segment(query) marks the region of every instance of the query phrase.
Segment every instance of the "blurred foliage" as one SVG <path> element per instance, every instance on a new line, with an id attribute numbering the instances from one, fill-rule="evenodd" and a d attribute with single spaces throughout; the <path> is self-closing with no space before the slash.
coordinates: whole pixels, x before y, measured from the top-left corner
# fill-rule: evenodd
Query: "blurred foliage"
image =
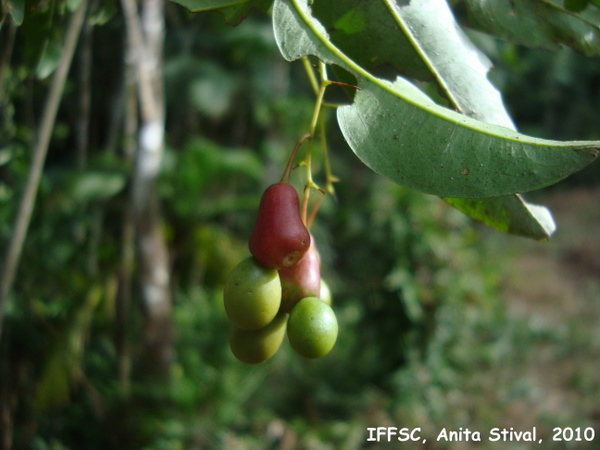
<path id="1" fill-rule="evenodd" d="M 496 418 L 473 402 L 482 389 L 477 371 L 502 365 L 511 347 L 527 338 L 527 326 L 505 333 L 508 322 L 497 289 L 498 256 L 484 253 L 481 230 L 463 215 L 436 198 L 395 186 L 370 172 L 353 156 L 334 127 L 330 131 L 333 172 L 340 177 L 336 198 L 326 197 L 313 228 L 341 330 L 335 350 L 321 361 L 302 361 L 285 345 L 273 359 L 257 367 L 237 363 L 228 349 L 228 327 L 220 296 L 227 271 L 247 254 L 246 242 L 263 187 L 278 179 L 293 144 L 306 131 L 314 104 L 301 66 L 283 62 L 274 44 L 269 19 L 255 13 L 236 29 L 226 26 L 218 14 L 189 15 L 175 5 L 167 5 L 167 36 L 165 46 L 165 90 L 167 97 L 167 149 L 160 186 L 164 226 L 172 261 L 174 298 L 173 317 L 177 332 L 176 355 L 168 385 L 144 381 L 138 365 L 138 339 L 143 322 L 135 286 L 129 319 L 125 326 L 117 320 L 122 276 L 123 229 L 129 205 L 129 163 L 122 151 L 122 132 L 113 121 L 123 113 L 122 19 L 116 14 L 114 2 L 103 1 L 94 9 L 93 75 L 92 108 L 88 164 L 82 171 L 75 168 L 74 134 L 77 123 L 77 73 L 73 73 L 65 95 L 0 344 L 0 407 L 12 412 L 14 448 L 65 449 L 304 448 L 308 449 L 363 448 L 367 426 L 426 426 L 431 432 L 443 426 L 488 425 Z M 477 38 L 496 62 L 494 79 L 501 87 L 521 129 L 549 137 L 598 139 L 598 63 L 566 51 L 553 54 L 525 50 L 481 36 Z M 30 33 L 43 33 L 41 14 L 28 16 L 17 32 L 13 60 L 5 74 L 0 144 L 0 240 L 5 248 L 28 167 L 29 149 L 36 133 L 37 116 L 47 85 L 42 73 L 51 65 L 52 37 L 62 29 L 58 14 L 45 40 L 31 37 Z M 119 365 L 123 357 L 131 367 L 130 379 L 119 378 Z M 556 330 L 543 330 L 547 339 L 560 341 Z M 126 351 L 118 344 L 118 334 L 125 335 Z M 0 43 L 8 29 L 0 29 Z M 48 7 L 61 2 L 41 2 Z"/>

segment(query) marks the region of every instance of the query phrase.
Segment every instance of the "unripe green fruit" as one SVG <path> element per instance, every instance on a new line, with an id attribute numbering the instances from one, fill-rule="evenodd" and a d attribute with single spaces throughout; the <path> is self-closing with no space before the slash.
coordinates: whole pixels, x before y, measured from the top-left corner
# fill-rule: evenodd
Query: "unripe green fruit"
<path id="1" fill-rule="evenodd" d="M 279 272 L 282 288 L 282 299 L 280 312 L 290 313 L 294 306 L 302 299 L 306 297 L 315 297 L 320 296 L 321 283 L 320 270 L 320 258 L 314 242 L 311 235 L 311 244 L 309 249 L 301 260 L 296 264 L 290 267 L 279 270 Z"/>
<path id="2" fill-rule="evenodd" d="M 224 304 L 227 315 L 233 324 L 238 328 L 245 330 L 257 330 L 265 327 L 274 319 L 280 307 L 281 301 L 281 285 L 278 273 L 276 270 L 265 267 L 260 264 L 252 257 L 248 257 L 239 263 L 231 272 L 226 281 L 224 291 Z"/>
<path id="3" fill-rule="evenodd" d="M 331 307 L 317 297 L 308 297 L 299 301 L 293 308 L 288 320 L 287 331 L 288 339 L 293 349 L 301 355 L 307 358 L 316 359 L 325 356 L 333 347 L 337 338 L 338 330 L 338 325 L 336 317 Z"/>
<path id="4" fill-rule="evenodd" d="M 287 319 L 285 314 L 280 314 L 275 317 L 272 322 L 262 329 L 250 331 L 233 327 L 230 334 L 230 347 L 232 352 L 237 359 L 248 364 L 256 364 L 265 361 L 275 354 L 282 342 L 285 335 Z"/>
<path id="5" fill-rule="evenodd" d="M 255 223 L 249 239 L 249 249 L 252 255 L 264 266 L 277 269 L 293 266 L 302 258 L 309 248 L 311 240 L 310 235 L 300 216 L 298 195 L 294 187 L 287 183 L 281 182 L 269 186 L 262 195 Z"/>

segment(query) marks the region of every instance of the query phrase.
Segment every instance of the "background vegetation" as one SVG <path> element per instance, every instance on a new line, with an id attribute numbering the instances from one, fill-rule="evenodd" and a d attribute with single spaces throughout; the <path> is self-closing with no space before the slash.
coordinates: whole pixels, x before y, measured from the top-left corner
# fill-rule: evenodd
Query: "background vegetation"
<path id="1" fill-rule="evenodd" d="M 36 204 L 13 289 L 6 305 L 0 345 L 0 448 L 87 449 L 279 448 L 284 449 L 385 448 L 385 444 L 366 443 L 366 426 L 419 426 L 430 441 L 444 427 L 484 430 L 497 426 L 536 427 L 549 440 L 553 426 L 594 427 L 600 433 L 598 403 L 600 392 L 595 367 L 599 350 L 600 287 L 597 278 L 599 240 L 591 225 L 598 219 L 598 163 L 558 186 L 530 197 L 551 201 L 557 208 L 558 235 L 547 245 L 486 230 L 440 200 L 388 182 L 365 168 L 347 147 L 331 119 L 330 148 L 337 195 L 326 197 L 313 229 L 322 256 L 324 277 L 332 289 L 341 332 L 333 353 L 318 361 L 300 360 L 286 345 L 267 363 L 250 367 L 237 362 L 229 352 L 227 321 L 221 304 L 222 286 L 228 271 L 247 254 L 246 243 L 262 189 L 278 179 L 293 144 L 306 131 L 313 109 L 313 95 L 300 63 L 285 63 L 276 47 L 269 18 L 255 12 L 239 27 L 226 26 L 218 13 L 191 15 L 178 5 L 165 3 L 164 81 L 166 142 L 157 189 L 160 200 L 160 229 L 168 250 L 171 303 L 167 372 L 148 346 L 149 313 L 142 293 L 143 266 L 134 255 L 132 199 L 134 163 L 128 117 L 132 96 L 125 53 L 126 23 L 118 3 L 92 1 L 52 134 Z M 0 240 L 7 248 L 30 165 L 31 154 L 67 20 L 53 4 L 30 3 L 20 28 L 6 18 L 0 31 Z M 566 49 L 553 53 L 529 50 L 473 32 L 473 37 L 495 61 L 493 75 L 521 132 L 557 139 L 600 139 L 600 63 Z M 324 174 L 317 164 L 315 177 Z"/>

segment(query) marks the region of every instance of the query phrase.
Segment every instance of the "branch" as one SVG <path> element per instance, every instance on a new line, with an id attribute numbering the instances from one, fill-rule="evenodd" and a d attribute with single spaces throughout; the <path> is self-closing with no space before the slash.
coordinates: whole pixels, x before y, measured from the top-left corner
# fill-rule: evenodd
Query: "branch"
<path id="1" fill-rule="evenodd" d="M 27 179 L 13 228 L 13 235 L 7 250 L 0 278 L 0 336 L 1 338 L 5 306 L 19 262 L 34 206 L 40 180 L 61 98 L 80 32 L 84 21 L 87 1 L 83 0 L 79 8 L 71 17 L 66 36 L 62 55 L 52 81 L 43 113 L 37 142 L 33 150 L 33 155 Z"/>

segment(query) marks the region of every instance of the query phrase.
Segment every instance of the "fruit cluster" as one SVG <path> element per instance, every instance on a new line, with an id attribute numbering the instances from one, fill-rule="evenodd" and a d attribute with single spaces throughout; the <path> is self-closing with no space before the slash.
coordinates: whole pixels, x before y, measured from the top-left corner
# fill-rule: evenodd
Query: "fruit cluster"
<path id="1" fill-rule="evenodd" d="M 330 306 L 331 298 L 328 287 L 320 278 L 320 257 L 313 239 L 301 217 L 298 196 L 294 187 L 284 181 L 268 186 L 261 199 L 255 223 L 249 239 L 250 256 L 242 261 L 232 270 L 225 284 L 224 297 L 225 310 L 232 324 L 230 346 L 233 353 L 240 361 L 251 364 L 263 362 L 272 356 L 279 348 L 287 331 L 288 339 L 293 349 L 302 356 L 313 359 L 319 358 L 330 352 L 337 338 L 338 326 L 336 317 Z"/>

